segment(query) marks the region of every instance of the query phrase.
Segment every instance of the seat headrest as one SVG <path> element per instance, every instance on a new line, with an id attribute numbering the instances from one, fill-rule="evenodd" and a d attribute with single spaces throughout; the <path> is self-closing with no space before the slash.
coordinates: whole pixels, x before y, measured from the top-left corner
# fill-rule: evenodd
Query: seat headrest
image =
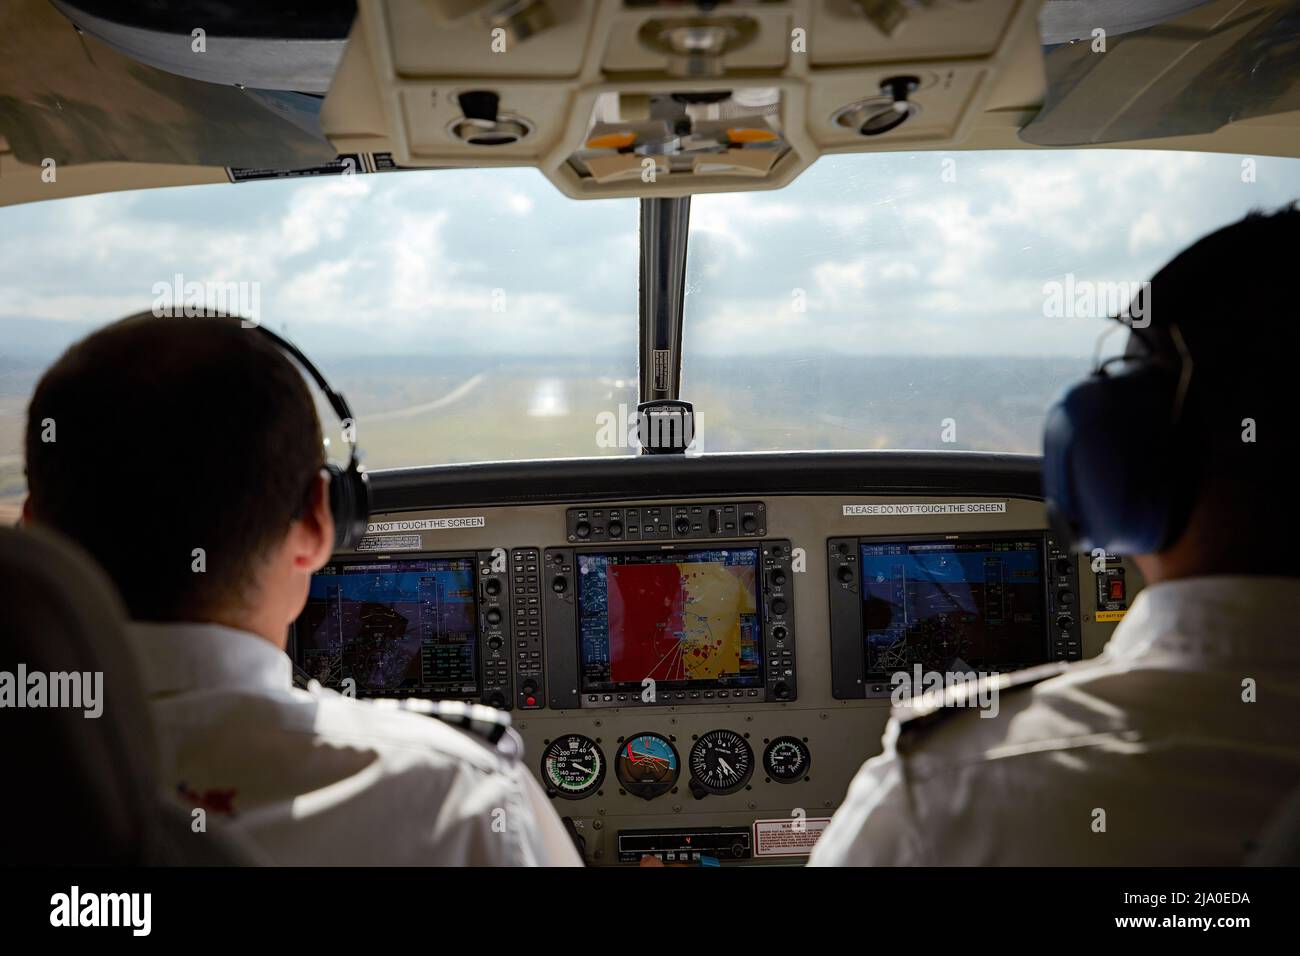
<path id="1" fill-rule="evenodd" d="M 0 788 L 0 818 L 15 822 L 6 841 L 6 858 L 13 863 L 142 863 L 155 799 L 155 745 L 134 656 L 126 640 L 124 608 L 102 571 L 72 543 L 45 530 L 0 528 L 0 665 L 15 696 L 0 713 L 0 762 L 7 784 Z M 39 685 L 44 684 L 44 706 L 18 708 L 17 703 L 41 703 Z M 82 706 L 49 706 L 66 702 L 78 695 Z M 51 675 L 69 675 L 58 682 Z"/>

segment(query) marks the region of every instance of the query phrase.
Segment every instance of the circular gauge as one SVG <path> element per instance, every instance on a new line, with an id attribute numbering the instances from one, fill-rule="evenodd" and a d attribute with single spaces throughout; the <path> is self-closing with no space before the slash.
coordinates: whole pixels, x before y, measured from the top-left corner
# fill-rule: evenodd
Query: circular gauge
<path id="1" fill-rule="evenodd" d="M 620 743 L 615 762 L 616 775 L 623 788 L 629 793 L 648 800 L 667 792 L 675 785 L 679 774 L 679 756 L 673 744 L 664 736 L 654 733 L 644 733 L 628 737 Z"/>
<path id="2" fill-rule="evenodd" d="M 793 783 L 808 775 L 811 763 L 811 752 L 803 740 L 790 736 L 783 736 L 772 740 L 765 750 L 763 760 L 765 772 L 771 779 L 784 783 Z"/>
<path id="3" fill-rule="evenodd" d="M 605 763 L 599 747 L 596 742 L 583 735 L 572 734 L 557 738 L 548 745 L 542 755 L 541 765 L 543 778 L 548 790 L 561 797 L 568 799 L 581 799 L 600 787 L 605 775 Z"/>
<path id="4" fill-rule="evenodd" d="M 690 753 L 690 769 L 695 783 L 706 792 L 716 794 L 729 794 L 742 788 L 749 781 L 754 765 L 754 754 L 746 740 L 734 731 L 720 729 L 707 732 L 699 737 Z"/>

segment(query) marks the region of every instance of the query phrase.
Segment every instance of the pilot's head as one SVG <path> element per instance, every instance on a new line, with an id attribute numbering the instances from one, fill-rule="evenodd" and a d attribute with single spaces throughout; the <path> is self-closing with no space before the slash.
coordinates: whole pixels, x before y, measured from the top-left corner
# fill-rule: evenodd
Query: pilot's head
<path id="1" fill-rule="evenodd" d="M 134 619 L 150 621 L 208 621 L 241 627 L 279 642 L 304 603 L 311 573 L 329 559 L 333 533 L 321 430 L 310 393 L 297 369 L 267 338 L 229 318 L 156 317 L 145 312 L 108 325 L 71 347 L 42 377 L 31 400 L 26 434 L 27 520 L 55 528 L 82 544 L 112 577 Z"/>
<path id="2" fill-rule="evenodd" d="M 1153 278 L 1135 315 L 1124 362 L 1117 373 L 1096 375 L 1070 392 L 1049 416 L 1045 464 L 1049 498 L 1087 547 L 1130 552 L 1149 581 L 1209 574 L 1295 574 L 1291 552 L 1300 521 L 1288 501 L 1295 483 L 1288 464 L 1297 446 L 1293 410 L 1300 345 L 1296 290 L 1290 285 L 1300 240 L 1300 212 L 1289 206 L 1273 214 L 1256 213 L 1200 239 L 1169 262 Z"/>

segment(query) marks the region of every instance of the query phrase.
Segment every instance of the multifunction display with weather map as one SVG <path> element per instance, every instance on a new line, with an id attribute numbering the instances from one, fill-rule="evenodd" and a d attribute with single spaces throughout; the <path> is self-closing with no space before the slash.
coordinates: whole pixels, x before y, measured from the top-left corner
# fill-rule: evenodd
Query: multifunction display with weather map
<path id="1" fill-rule="evenodd" d="M 358 695 L 472 696 L 477 694 L 475 578 L 474 562 L 471 556 L 328 565 L 312 577 L 307 605 L 296 625 L 296 660 L 306 673 L 326 686 L 339 687 L 346 678 L 353 678 Z"/>
<path id="2" fill-rule="evenodd" d="M 1041 540 L 1027 539 L 864 541 L 860 543 L 864 626 L 868 673 L 911 671 L 918 663 L 926 670 L 978 669 L 996 673 L 1044 661 L 1044 628 L 1046 599 Z"/>
<path id="3" fill-rule="evenodd" d="M 583 691 L 643 693 L 646 679 L 654 680 L 656 690 L 682 690 L 761 686 L 762 682 L 762 651 L 758 604 L 758 548 L 681 550 L 668 552 L 619 552 L 577 555 L 578 603 Z"/>

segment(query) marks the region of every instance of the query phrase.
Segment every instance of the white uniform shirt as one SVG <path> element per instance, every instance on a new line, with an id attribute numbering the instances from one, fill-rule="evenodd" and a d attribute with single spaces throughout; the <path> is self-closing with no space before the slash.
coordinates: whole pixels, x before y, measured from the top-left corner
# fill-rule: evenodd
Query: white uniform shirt
<path id="1" fill-rule="evenodd" d="M 127 630 L 139 657 L 162 754 L 164 781 L 184 802 L 203 807 L 253 844 L 270 863 L 288 865 L 582 865 L 573 844 L 542 790 L 510 748 L 523 748 L 513 729 L 502 747 L 437 719 L 401 708 L 395 702 L 354 700 L 313 684 L 309 691 L 293 687 L 291 663 L 285 653 L 257 635 L 212 624 L 133 624 Z"/>
<path id="2" fill-rule="evenodd" d="M 810 857 L 810 865 L 1234 865 L 1242 863 L 1265 825 L 1300 779 L 1300 578 L 1224 577 L 1186 579 L 1154 585 L 1141 591 L 1101 655 L 1041 682 L 1001 693 L 997 718 L 981 718 L 975 708 L 949 708 L 927 720 L 889 720 L 883 753 L 865 763 Z M 1246 680 L 1255 681 L 1255 703 L 1244 702 Z"/>

